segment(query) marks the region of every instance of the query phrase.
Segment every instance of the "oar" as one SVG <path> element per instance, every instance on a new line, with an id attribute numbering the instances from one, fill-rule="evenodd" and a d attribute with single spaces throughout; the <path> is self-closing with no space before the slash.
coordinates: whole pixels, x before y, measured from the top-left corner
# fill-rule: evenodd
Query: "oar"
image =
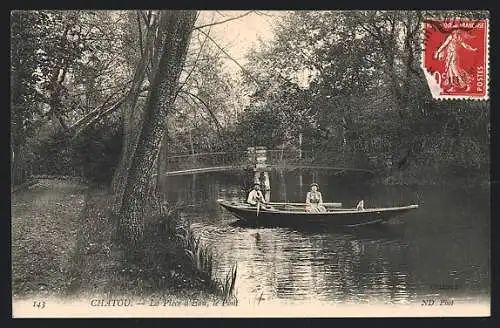
<path id="1" fill-rule="evenodd" d="M 257 204 L 257 208 L 256 215 L 258 216 L 259 215 L 260 205 L 260 201 L 258 201 Z"/>
<path id="2" fill-rule="evenodd" d="M 283 205 L 300 206 L 304 206 L 308 205 L 305 203 L 287 203 L 273 202 L 268 204 L 273 205 Z M 334 202 L 330 203 L 323 203 L 324 206 L 338 207 L 342 207 L 342 203 Z"/>

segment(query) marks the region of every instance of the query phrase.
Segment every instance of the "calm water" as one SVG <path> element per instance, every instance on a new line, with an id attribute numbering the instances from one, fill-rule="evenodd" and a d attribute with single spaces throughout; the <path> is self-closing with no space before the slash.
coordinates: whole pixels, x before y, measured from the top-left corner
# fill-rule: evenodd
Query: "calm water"
<path id="1" fill-rule="evenodd" d="M 216 275 L 223 277 L 236 262 L 238 266 L 237 295 L 240 303 L 294 303 L 298 302 L 357 303 L 379 302 L 401 304 L 419 302 L 426 298 L 448 298 L 470 301 L 482 300 L 490 294 L 490 192 L 484 188 L 402 187 L 370 186 L 353 178 L 341 179 L 327 172 L 329 171 L 274 172 L 271 176 L 271 201 L 303 202 L 309 185 L 313 180 L 319 182 L 324 202 L 341 202 L 346 206 L 355 206 L 358 200 L 364 199 L 365 207 L 395 206 L 419 203 L 421 208 L 378 228 L 348 228 L 340 230 L 299 231 L 282 228 L 250 228 L 238 226 L 236 218 L 217 205 L 215 199 L 243 200 L 251 187 L 252 177 L 250 173 L 215 173 L 163 178 L 164 191 L 169 199 L 193 205 L 184 215 L 192 220 L 192 226 L 205 244 L 213 247 Z"/>

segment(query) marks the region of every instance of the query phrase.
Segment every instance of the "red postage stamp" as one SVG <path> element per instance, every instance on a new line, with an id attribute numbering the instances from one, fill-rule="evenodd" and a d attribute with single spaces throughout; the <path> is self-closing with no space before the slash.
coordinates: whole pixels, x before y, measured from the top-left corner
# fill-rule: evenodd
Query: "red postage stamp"
<path id="1" fill-rule="evenodd" d="M 424 23 L 424 45 L 422 53 L 422 67 L 432 95 L 436 99 L 471 99 L 484 100 L 488 99 L 488 84 L 489 80 L 488 69 L 489 48 L 488 29 L 488 19 L 473 20 L 469 19 L 426 19 Z"/>

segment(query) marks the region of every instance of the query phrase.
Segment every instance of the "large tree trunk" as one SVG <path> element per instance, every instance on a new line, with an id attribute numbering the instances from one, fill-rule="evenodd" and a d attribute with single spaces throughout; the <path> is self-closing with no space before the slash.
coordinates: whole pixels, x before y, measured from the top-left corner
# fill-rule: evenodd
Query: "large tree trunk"
<path id="1" fill-rule="evenodd" d="M 148 64 L 151 62 L 153 55 L 153 50 L 155 38 L 158 26 L 158 14 L 153 12 L 148 23 L 147 30 L 144 43 L 145 47 L 143 54 L 140 60 L 137 64 L 131 88 L 122 106 L 123 134 L 123 142 L 121 159 L 115 172 L 111 186 L 113 196 L 111 205 L 113 213 L 118 213 L 121 207 L 125 184 L 133 155 L 136 147 L 139 135 L 137 131 L 141 128 L 142 118 L 141 113 L 137 107 L 137 102 L 146 74 Z"/>
<path id="2" fill-rule="evenodd" d="M 161 173 L 166 171 L 165 165 L 167 160 L 167 156 L 166 151 L 168 147 L 167 142 L 167 133 L 165 133 L 162 139 L 159 152 L 157 159 L 155 163 L 155 179 L 152 179 L 150 187 L 151 187 L 151 192 L 158 198 L 161 193 Z"/>
<path id="3" fill-rule="evenodd" d="M 11 186 L 17 185 L 23 182 L 22 175 L 23 168 L 22 167 L 23 155 L 22 144 L 24 143 L 23 132 L 21 126 L 22 123 L 19 106 L 12 104 L 11 109 L 11 114 L 12 118 L 11 125 Z"/>
<path id="4" fill-rule="evenodd" d="M 166 121 L 169 110 L 173 104 L 179 83 L 179 78 L 185 59 L 190 38 L 196 15 L 196 11 L 167 11 L 161 13 L 160 26 L 160 31 L 165 31 L 165 36 L 162 40 L 162 44 L 158 69 L 154 77 L 146 103 L 143 122 L 138 142 L 126 181 L 120 214 L 120 219 L 118 229 L 119 235 L 129 248 L 133 248 L 141 241 L 143 232 L 145 209 L 148 204 L 148 192 L 156 158 L 161 145 L 162 139 L 166 131 Z"/>
<path id="5" fill-rule="evenodd" d="M 22 86 L 21 82 L 22 68 L 22 63 L 18 55 L 13 59 L 11 77 L 12 86 L 11 101 L 11 186 L 15 186 L 24 183 L 27 178 L 27 174 L 25 164 L 25 148 L 26 138 L 24 126 L 24 120 L 26 111 L 22 99 Z"/>
<path id="6" fill-rule="evenodd" d="M 29 173 L 27 169 L 25 157 L 26 149 L 24 137 L 22 134 L 22 131 L 16 133 L 16 140 L 13 144 L 11 155 L 12 160 L 11 165 L 11 186 L 15 186 L 24 183 L 28 179 Z"/>

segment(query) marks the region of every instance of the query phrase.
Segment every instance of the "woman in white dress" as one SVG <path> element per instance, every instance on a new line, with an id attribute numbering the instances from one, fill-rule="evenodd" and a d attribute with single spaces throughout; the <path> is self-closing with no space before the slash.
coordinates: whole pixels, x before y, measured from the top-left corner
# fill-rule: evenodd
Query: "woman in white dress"
<path id="1" fill-rule="evenodd" d="M 311 186 L 311 190 L 307 193 L 306 200 L 306 210 L 309 212 L 326 212 L 326 209 L 323 204 L 322 194 L 318 191 L 319 187 L 320 186 L 316 183 L 312 183 Z"/>

